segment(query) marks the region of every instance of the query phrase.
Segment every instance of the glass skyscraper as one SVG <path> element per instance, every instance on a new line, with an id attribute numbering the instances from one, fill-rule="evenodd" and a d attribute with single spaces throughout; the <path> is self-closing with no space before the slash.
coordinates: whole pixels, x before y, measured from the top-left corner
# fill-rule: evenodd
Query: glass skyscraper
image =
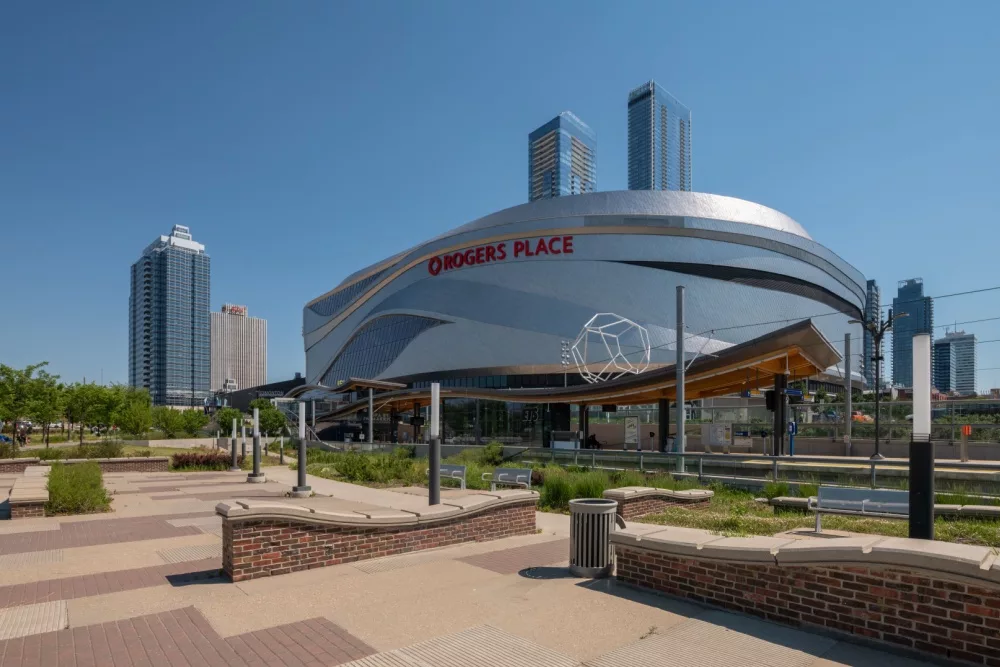
<path id="1" fill-rule="evenodd" d="M 921 277 L 898 282 L 897 297 L 892 300 L 894 317 L 906 312 L 907 317 L 899 317 L 892 325 L 893 359 L 893 383 L 898 386 L 913 387 L 912 337 L 918 334 L 933 334 L 934 326 L 933 299 L 923 295 L 923 285 Z M 934 364 L 932 359 L 932 387 L 934 384 Z"/>
<path id="2" fill-rule="evenodd" d="M 976 395 L 976 335 L 962 332 L 946 333 L 944 338 L 935 341 L 934 350 L 935 387 L 941 391 L 963 395 Z"/>
<path id="3" fill-rule="evenodd" d="M 873 359 L 875 352 L 874 338 L 871 332 L 866 328 L 864 332 L 863 343 L 863 361 L 864 377 L 869 388 L 875 388 L 875 363 Z M 867 322 L 881 323 L 880 289 L 875 280 L 866 280 L 866 295 L 865 318 Z"/>
<path id="4" fill-rule="evenodd" d="M 633 190 L 673 190 L 692 191 L 691 162 L 691 111 L 652 80 L 631 91 L 628 96 L 628 189 Z"/>
<path id="5" fill-rule="evenodd" d="M 594 192 L 596 188 L 596 138 L 592 130 L 581 120 L 571 112 L 565 111 L 529 134 L 529 156 L 528 165 L 529 187 L 529 201 L 561 196 Z"/>
<path id="6" fill-rule="evenodd" d="M 148 388 L 154 405 L 189 406 L 202 406 L 210 396 L 210 260 L 203 245 L 194 241 L 187 226 L 175 225 L 169 236 L 161 236 L 147 247 L 131 268 L 129 347 L 129 382 L 131 386 Z"/>

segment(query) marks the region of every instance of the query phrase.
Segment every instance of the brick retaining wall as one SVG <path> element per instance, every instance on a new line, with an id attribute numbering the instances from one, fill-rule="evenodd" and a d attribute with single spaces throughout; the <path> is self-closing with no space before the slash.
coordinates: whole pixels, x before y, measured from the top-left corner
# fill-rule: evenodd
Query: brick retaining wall
<path id="1" fill-rule="evenodd" d="M 39 501 L 37 502 L 10 504 L 10 520 L 20 519 L 45 517 L 45 501 Z"/>
<path id="2" fill-rule="evenodd" d="M 713 561 L 661 553 L 655 548 L 641 549 L 642 539 L 632 545 L 616 544 L 617 578 L 622 582 L 796 626 L 821 628 L 827 633 L 850 635 L 874 642 L 884 642 L 920 653 L 973 664 L 1000 667 L 1000 582 L 979 581 L 883 565 L 783 565 Z"/>
<path id="3" fill-rule="evenodd" d="M 36 458 L 20 458 L 16 459 L 0 459 L 0 473 L 10 473 L 19 474 L 23 473 L 28 466 L 37 465 L 40 461 Z"/>
<path id="4" fill-rule="evenodd" d="M 234 582 L 356 561 L 469 542 L 478 542 L 536 533 L 535 514 L 537 496 L 513 503 L 508 503 L 437 521 L 399 525 L 326 525 L 293 519 L 268 518 L 260 519 L 223 519 L 223 569 Z"/>
<path id="5" fill-rule="evenodd" d="M 663 512 L 668 507 L 680 505 L 694 506 L 704 508 L 708 507 L 711 498 L 701 498 L 685 499 L 648 496 L 631 499 L 619 500 L 617 512 L 624 520 L 629 521 L 649 515 Z"/>
<path id="6" fill-rule="evenodd" d="M 97 462 L 103 472 L 169 472 L 170 461 L 169 457 L 128 457 L 126 458 L 116 458 L 49 460 L 42 462 L 36 458 L 0 459 L 0 473 L 23 473 L 27 467 L 38 465 L 49 465 L 56 462 L 71 464 L 87 462 Z"/>

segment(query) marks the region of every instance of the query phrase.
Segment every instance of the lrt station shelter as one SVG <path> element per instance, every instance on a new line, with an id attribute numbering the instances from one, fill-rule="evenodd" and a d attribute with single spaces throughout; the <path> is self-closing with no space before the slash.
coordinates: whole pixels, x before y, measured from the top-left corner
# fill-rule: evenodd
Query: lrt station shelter
<path id="1" fill-rule="evenodd" d="M 569 431 L 574 420 L 586 438 L 589 414 L 619 406 L 656 406 L 661 450 L 669 430 L 670 402 L 677 397 L 678 286 L 684 286 L 683 345 L 686 364 L 685 401 L 762 391 L 812 376 L 843 383 L 843 343 L 849 332 L 860 348 L 866 292 L 863 274 L 813 239 L 799 223 L 774 209 L 736 198 L 680 191 L 627 191 L 594 193 L 540 200 L 494 213 L 447 232 L 346 277 L 338 286 L 307 303 L 303 311 L 306 381 L 288 392 L 286 398 L 313 402 L 314 423 L 323 440 L 361 434 L 371 399 L 375 440 L 420 442 L 432 382 L 441 383 L 443 441 L 448 442 L 498 441 L 532 447 L 549 446 L 552 433 Z M 851 374 L 853 384 L 861 384 L 861 372 Z"/>

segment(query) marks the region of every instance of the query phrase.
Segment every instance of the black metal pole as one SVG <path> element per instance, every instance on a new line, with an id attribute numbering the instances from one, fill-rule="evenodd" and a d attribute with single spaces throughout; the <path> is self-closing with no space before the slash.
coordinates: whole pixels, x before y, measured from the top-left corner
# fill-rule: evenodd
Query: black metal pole
<path id="1" fill-rule="evenodd" d="M 882 331 L 876 331 L 874 336 L 875 340 L 875 373 L 876 377 L 875 398 L 875 452 L 871 458 L 881 459 L 880 448 L 880 435 L 879 431 L 880 423 L 880 387 L 881 353 Z"/>
<path id="2" fill-rule="evenodd" d="M 934 504 L 935 500 L 934 479 L 934 447 L 929 435 L 917 435 L 911 437 L 909 475 L 910 480 L 909 501 L 909 538 L 934 540 Z"/>

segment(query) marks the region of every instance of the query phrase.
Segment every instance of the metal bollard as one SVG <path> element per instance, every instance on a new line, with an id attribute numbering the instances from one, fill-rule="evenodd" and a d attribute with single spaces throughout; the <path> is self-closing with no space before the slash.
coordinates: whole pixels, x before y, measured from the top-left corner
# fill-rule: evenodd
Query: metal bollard
<path id="1" fill-rule="evenodd" d="M 776 482 L 778 481 L 779 472 L 778 461 L 775 457 L 772 468 L 773 481 Z"/>
<path id="2" fill-rule="evenodd" d="M 874 489 L 876 488 L 876 465 L 873 461 L 871 464 L 871 481 L 870 479 L 871 488 Z"/>
<path id="3" fill-rule="evenodd" d="M 704 459 L 700 457 L 699 456 L 698 463 L 698 476 L 699 482 L 701 482 L 703 478 L 703 463 Z"/>

